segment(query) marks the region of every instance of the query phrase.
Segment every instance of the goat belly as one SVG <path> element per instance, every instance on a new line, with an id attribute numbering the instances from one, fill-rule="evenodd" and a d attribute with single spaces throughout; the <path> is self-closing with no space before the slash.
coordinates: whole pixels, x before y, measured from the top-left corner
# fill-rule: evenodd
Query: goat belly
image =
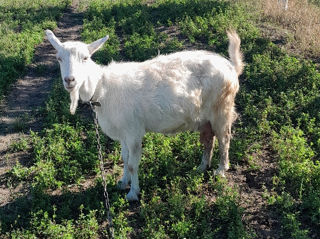
<path id="1" fill-rule="evenodd" d="M 169 135 L 173 135 L 178 133 L 181 132 L 188 130 L 187 124 L 183 122 L 183 123 L 176 124 L 169 126 L 171 127 L 165 127 L 167 128 L 161 127 L 161 126 L 156 129 L 149 129 L 146 131 L 152 132 L 156 132 L 165 134 Z"/>
<path id="2" fill-rule="evenodd" d="M 199 123 L 192 124 L 184 123 L 179 125 L 178 125 L 171 128 L 164 129 L 159 133 L 162 133 L 168 135 L 174 135 L 181 132 L 190 131 L 196 131 L 199 126 Z"/>
<path id="3" fill-rule="evenodd" d="M 153 124 L 151 126 L 150 124 L 146 127 L 146 131 L 149 132 L 154 132 L 161 133 L 169 135 L 174 135 L 181 132 L 188 131 L 194 131 L 198 130 L 200 123 L 200 121 L 194 121 L 189 118 L 185 118 L 181 117 L 178 121 L 176 118 L 164 117 L 159 120 Z"/>

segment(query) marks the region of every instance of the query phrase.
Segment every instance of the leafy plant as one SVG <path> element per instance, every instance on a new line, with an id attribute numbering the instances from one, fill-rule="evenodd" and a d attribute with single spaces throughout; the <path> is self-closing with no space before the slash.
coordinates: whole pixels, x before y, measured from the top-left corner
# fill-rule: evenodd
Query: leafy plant
<path id="1" fill-rule="evenodd" d="M 2 98 L 4 93 L 8 90 L 10 86 L 18 77 L 22 75 L 25 69 L 26 65 L 31 63 L 33 56 L 35 46 L 43 40 L 43 30 L 48 28 L 53 30 L 56 26 L 56 21 L 61 15 L 64 9 L 70 4 L 70 0 L 41 0 L 34 2 L 18 0 L 12 1 L 6 1 L 2 0 L 0 3 L 1 12 L 0 10 L 0 80 L 0 98 Z"/>

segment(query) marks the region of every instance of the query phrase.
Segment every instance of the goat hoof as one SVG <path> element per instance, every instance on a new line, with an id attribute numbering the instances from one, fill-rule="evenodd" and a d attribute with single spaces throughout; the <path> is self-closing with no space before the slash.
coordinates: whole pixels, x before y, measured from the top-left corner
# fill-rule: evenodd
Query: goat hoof
<path id="1" fill-rule="evenodd" d="M 117 185 L 118 189 L 123 190 L 125 190 L 127 188 L 128 184 L 129 183 L 125 183 L 125 182 L 120 180 Z"/>
<path id="2" fill-rule="evenodd" d="M 207 169 L 207 165 L 201 163 L 197 168 L 197 171 L 201 173 L 206 171 Z"/>
<path id="3" fill-rule="evenodd" d="M 214 171 L 214 176 L 219 176 L 225 178 L 225 171 L 226 170 L 222 169 L 219 168 Z"/>
<path id="4" fill-rule="evenodd" d="M 139 200 L 137 194 L 131 190 L 130 190 L 126 197 L 127 200 L 130 201 L 138 201 Z"/>

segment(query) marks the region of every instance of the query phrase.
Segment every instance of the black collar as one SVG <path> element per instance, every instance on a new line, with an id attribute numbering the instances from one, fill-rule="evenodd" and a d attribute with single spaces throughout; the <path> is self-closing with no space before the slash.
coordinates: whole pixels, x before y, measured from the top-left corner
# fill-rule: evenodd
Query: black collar
<path id="1" fill-rule="evenodd" d="M 101 103 L 95 100 L 93 100 L 93 95 L 92 97 L 89 101 L 92 106 L 96 106 L 101 107 Z"/>

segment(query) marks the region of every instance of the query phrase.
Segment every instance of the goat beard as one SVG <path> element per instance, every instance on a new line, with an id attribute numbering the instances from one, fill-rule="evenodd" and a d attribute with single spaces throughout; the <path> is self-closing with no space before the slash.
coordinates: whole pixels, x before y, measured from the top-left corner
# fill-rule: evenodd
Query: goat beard
<path id="1" fill-rule="evenodd" d="M 75 114 L 77 106 L 78 106 L 79 94 L 79 89 L 75 89 L 71 92 L 70 93 L 70 98 L 71 102 L 70 107 L 70 112 L 73 116 Z"/>

